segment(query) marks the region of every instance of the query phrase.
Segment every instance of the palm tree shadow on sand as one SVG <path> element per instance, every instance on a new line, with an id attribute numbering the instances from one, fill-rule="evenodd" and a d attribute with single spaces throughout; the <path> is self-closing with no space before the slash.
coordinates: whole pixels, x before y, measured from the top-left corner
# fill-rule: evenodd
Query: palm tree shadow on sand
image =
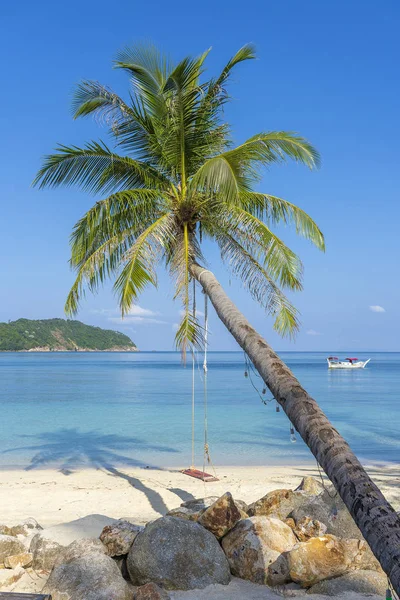
<path id="1" fill-rule="evenodd" d="M 149 444 L 137 437 L 131 437 L 114 434 L 105 434 L 95 431 L 81 432 L 76 429 L 61 429 L 57 431 L 45 432 L 35 435 L 22 435 L 21 438 L 38 440 L 35 444 L 28 446 L 22 446 L 4 451 L 5 454 L 20 451 L 29 451 L 34 454 L 25 470 L 29 471 L 51 465 L 56 466 L 59 472 L 67 476 L 81 468 L 90 467 L 103 470 L 114 476 L 126 480 L 131 486 L 145 494 L 154 511 L 160 514 L 165 514 L 169 510 L 160 494 L 146 485 L 139 479 L 125 473 L 120 469 L 124 467 L 156 468 L 138 459 L 127 456 L 124 452 L 130 453 L 143 450 L 157 452 L 176 453 L 175 449 L 165 446 L 153 444 Z"/>

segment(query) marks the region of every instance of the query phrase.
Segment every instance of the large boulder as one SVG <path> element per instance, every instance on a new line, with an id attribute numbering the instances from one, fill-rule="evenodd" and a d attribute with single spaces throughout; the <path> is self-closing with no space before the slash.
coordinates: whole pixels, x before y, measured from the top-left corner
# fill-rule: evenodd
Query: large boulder
<path id="1" fill-rule="evenodd" d="M 287 555 L 290 576 L 293 581 L 305 587 L 309 587 L 322 580 L 342 575 L 350 570 L 359 568 L 366 549 L 366 542 L 354 539 L 348 540 L 340 539 L 332 535 L 325 535 L 324 537 L 312 538 L 309 541 L 297 544 Z"/>
<path id="2" fill-rule="evenodd" d="M 268 493 L 264 497 L 249 505 L 248 512 L 249 516 L 265 516 L 274 517 L 284 521 L 296 509 L 309 501 L 309 495 L 302 491 L 295 491 L 288 489 L 280 489 Z"/>
<path id="3" fill-rule="evenodd" d="M 121 556 L 128 553 L 138 533 L 143 530 L 142 526 L 135 525 L 123 520 L 120 520 L 110 525 L 107 525 L 102 531 L 99 538 L 106 548 L 109 556 Z"/>
<path id="4" fill-rule="evenodd" d="M 0 563 L 3 563 L 6 557 L 18 554 L 25 553 L 25 547 L 23 543 L 15 537 L 10 535 L 0 535 Z"/>
<path id="5" fill-rule="evenodd" d="M 122 577 L 118 566 L 112 558 L 98 551 L 94 551 L 55 566 L 44 588 L 43 593 L 51 594 L 53 600 L 132 600 L 133 593 L 131 587 Z"/>
<path id="6" fill-rule="evenodd" d="M 327 526 L 327 533 L 343 538 L 352 539 L 364 539 L 361 533 L 356 525 L 347 508 L 341 499 L 336 493 L 332 486 L 318 495 L 309 497 L 307 501 L 294 508 L 289 516 L 293 518 L 296 523 L 305 517 L 322 522 Z"/>
<path id="7" fill-rule="evenodd" d="M 347 573 L 339 577 L 322 581 L 314 585 L 308 590 L 308 594 L 319 594 L 329 596 L 335 596 L 342 597 L 344 593 L 351 592 L 368 595 L 375 595 L 384 598 L 386 594 L 387 582 L 387 577 L 385 574 L 367 570 L 360 570 Z"/>
<path id="8" fill-rule="evenodd" d="M 51 571 L 56 562 L 58 557 L 62 554 L 65 549 L 65 546 L 63 546 L 53 540 L 47 538 L 41 533 L 37 533 L 32 539 L 30 544 L 29 551 L 33 556 L 33 561 L 32 565 L 34 569 L 38 570 Z"/>
<path id="9" fill-rule="evenodd" d="M 98 553 L 106 555 L 107 553 L 107 549 L 99 539 L 95 538 L 88 538 L 86 539 L 80 539 L 75 541 L 70 544 L 60 552 L 56 559 L 55 565 L 68 563 L 87 554 Z"/>
<path id="10" fill-rule="evenodd" d="M 227 492 L 202 513 L 198 520 L 198 523 L 210 531 L 219 539 L 220 539 L 232 529 L 241 518 L 241 513 L 235 503 L 231 494 Z"/>
<path id="11" fill-rule="evenodd" d="M 128 554 L 127 565 L 131 579 L 134 584 L 143 585 L 152 582 L 159 584 L 168 589 L 178 589 L 185 590 L 203 588 L 214 583 L 228 584 L 230 580 L 230 573 L 228 561 L 214 535 L 196 523 L 173 517 L 164 517 L 148 524 L 145 528 L 136 538 Z"/>
<path id="12" fill-rule="evenodd" d="M 294 547 L 297 541 L 290 527 L 278 519 L 264 516 L 250 518 L 239 521 L 235 528 L 222 539 L 222 546 L 228 559 L 232 574 L 259 584 L 280 585 L 290 580 L 285 553 Z"/>

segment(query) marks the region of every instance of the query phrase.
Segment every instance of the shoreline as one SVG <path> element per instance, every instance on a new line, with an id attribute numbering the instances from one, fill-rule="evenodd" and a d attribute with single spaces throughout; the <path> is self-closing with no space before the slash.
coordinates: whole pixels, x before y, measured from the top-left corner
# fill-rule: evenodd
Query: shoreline
<path id="1" fill-rule="evenodd" d="M 309 475 L 320 478 L 316 465 L 308 463 L 295 466 L 261 466 L 217 467 L 218 482 L 205 483 L 182 474 L 178 468 L 135 468 L 110 465 L 106 468 L 82 468 L 61 472 L 54 469 L 33 469 L 28 471 L 20 469 L 0 471 L 0 505 L 2 509 L 1 522 L 7 525 L 14 525 L 32 516 L 44 527 L 75 520 L 91 514 L 101 514 L 113 518 L 126 518 L 140 525 L 155 519 L 187 500 L 207 496 L 220 496 L 228 490 L 235 497 L 249 503 L 260 498 L 270 491 L 282 488 L 294 488 L 298 486 L 302 478 Z M 396 510 L 400 510 L 400 465 L 366 466 L 367 471 Z"/>

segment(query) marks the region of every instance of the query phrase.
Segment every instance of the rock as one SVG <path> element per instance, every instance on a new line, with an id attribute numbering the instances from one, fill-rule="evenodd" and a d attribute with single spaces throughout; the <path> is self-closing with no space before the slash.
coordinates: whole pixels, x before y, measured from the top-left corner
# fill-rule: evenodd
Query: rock
<path id="1" fill-rule="evenodd" d="M 81 539 L 73 542 L 59 553 L 54 564 L 56 565 L 68 563 L 75 559 L 79 558 L 88 554 L 94 553 L 107 554 L 107 549 L 98 538 L 90 538 L 86 539 Z"/>
<path id="2" fill-rule="evenodd" d="M 222 546 L 228 559 L 232 574 L 259 584 L 280 585 L 290 580 L 285 553 L 294 547 L 297 541 L 290 527 L 278 519 L 271 517 L 254 517 L 239 521 L 235 528 L 222 539 Z"/>
<path id="3" fill-rule="evenodd" d="M 364 539 L 361 533 L 343 502 L 337 494 L 336 496 L 333 486 L 317 496 L 311 497 L 303 504 L 295 508 L 289 516 L 293 518 L 297 522 L 304 517 L 308 517 L 319 521 L 327 526 L 327 533 L 341 538 L 354 539 Z"/>
<path id="4" fill-rule="evenodd" d="M 318 495 L 325 489 L 321 482 L 314 478 L 310 476 L 305 476 L 302 480 L 299 486 L 294 491 L 302 491 L 310 495 Z"/>
<path id="5" fill-rule="evenodd" d="M 308 594 L 319 594 L 329 596 L 337 596 L 341 597 L 345 592 L 354 592 L 360 594 L 375 595 L 384 598 L 386 594 L 387 582 L 387 575 L 375 571 L 365 570 L 351 572 L 335 578 L 322 581 L 314 585 L 308 590 Z"/>
<path id="6" fill-rule="evenodd" d="M 50 540 L 44 537 L 43 533 L 38 533 L 32 538 L 29 550 L 33 555 L 33 569 L 41 569 L 47 571 L 51 571 L 57 559 L 60 555 L 65 550 L 65 546 L 62 546 L 53 540 Z"/>
<path id="7" fill-rule="evenodd" d="M 0 524 L 0 535 L 11 536 L 13 536 L 12 528 L 6 525 L 2 524 Z"/>
<path id="8" fill-rule="evenodd" d="M 296 524 L 293 518 L 288 518 L 284 520 L 285 524 L 286 524 L 293 530 L 295 529 L 296 525 Z"/>
<path id="9" fill-rule="evenodd" d="M 55 566 L 43 590 L 44 594 L 51 594 L 53 600 L 132 600 L 132 591 L 130 586 L 121 576 L 120 570 L 112 558 L 100 552 L 95 551 Z"/>
<path id="10" fill-rule="evenodd" d="M 302 542 L 304 542 L 311 538 L 316 537 L 320 537 L 324 535 L 327 530 L 327 526 L 323 523 L 317 520 L 314 520 L 308 517 L 304 517 L 299 520 L 293 530 L 297 538 Z"/>
<path id="11" fill-rule="evenodd" d="M 13 536 L 15 537 L 19 535 L 25 536 L 29 536 L 43 529 L 37 522 L 34 518 L 28 518 L 20 524 L 10 527 L 4 525 L 0 525 L 0 534 L 5 535 Z"/>
<path id="12" fill-rule="evenodd" d="M 127 562 L 128 570 L 133 584 L 143 585 L 152 582 L 162 585 L 165 589 L 178 589 L 185 590 L 203 588 L 214 583 L 228 584 L 230 580 L 230 573 L 228 561 L 216 539 L 210 532 L 196 523 L 173 517 L 164 517 L 146 525 L 145 529 L 137 536 L 128 555 Z"/>
<path id="13" fill-rule="evenodd" d="M 235 503 L 231 494 L 227 492 L 202 513 L 198 520 L 198 523 L 210 531 L 219 539 L 220 539 L 232 529 L 241 518 L 241 513 Z"/>
<path id="14" fill-rule="evenodd" d="M 211 496 L 203 498 L 190 500 L 182 503 L 181 508 L 189 509 L 193 513 L 198 512 L 202 513 L 220 498 L 216 496 Z M 249 506 L 243 501 L 234 499 L 235 504 L 244 517 L 248 516 Z M 173 510 L 178 510 L 177 508 Z"/>
<path id="15" fill-rule="evenodd" d="M 213 504 L 217 499 L 218 501 L 218 496 L 210 496 L 208 497 L 202 498 L 189 500 L 181 503 L 181 507 L 188 508 L 195 510 L 203 510 L 207 508 Z"/>
<path id="16" fill-rule="evenodd" d="M 30 553 L 22 553 L 6 557 L 4 560 L 4 564 L 5 568 L 9 569 L 13 569 L 19 566 L 26 568 L 31 566 L 33 561 L 33 555 Z"/>
<path id="17" fill-rule="evenodd" d="M 293 511 L 300 506 L 309 501 L 309 497 L 304 491 L 293 491 L 289 489 L 281 489 L 270 492 L 260 499 L 249 506 L 249 515 L 254 516 L 266 516 L 275 517 L 283 521 L 290 516 Z"/>
<path id="18" fill-rule="evenodd" d="M 10 586 L 17 582 L 23 575 L 26 571 L 21 567 L 17 567 L 14 569 L 0 569 L 0 589 Z"/>
<path id="19" fill-rule="evenodd" d="M 130 581 L 130 577 L 127 568 L 127 556 L 115 556 L 117 557 L 112 557 L 119 569 L 123 578 L 128 581 Z"/>
<path id="20" fill-rule="evenodd" d="M 206 511 L 205 507 L 199 510 L 193 506 L 193 508 L 187 507 L 179 507 L 172 510 L 168 512 L 166 516 L 169 516 L 197 522 L 200 516 Z"/>
<path id="21" fill-rule="evenodd" d="M 366 542 L 354 539 L 348 540 L 340 539 L 332 535 L 325 535 L 324 537 L 312 538 L 308 541 L 297 544 L 287 555 L 290 576 L 293 581 L 300 584 L 304 587 L 308 587 L 322 580 L 342 575 L 352 569 L 359 568 L 362 558 L 366 548 Z"/>
<path id="22" fill-rule="evenodd" d="M 157 585 L 153 583 L 149 583 L 139 587 L 135 592 L 133 600 L 169 600 L 170 598 L 169 594 L 164 590 Z"/>
<path id="23" fill-rule="evenodd" d="M 111 525 L 107 525 L 100 534 L 100 539 L 106 548 L 109 556 L 119 556 L 128 554 L 130 548 L 139 532 L 143 530 L 142 526 L 135 525 L 123 520 L 119 520 Z"/>
<path id="24" fill-rule="evenodd" d="M 25 547 L 23 543 L 15 537 L 8 535 L 0 535 L 0 563 L 3 563 L 5 558 L 13 555 L 20 554 L 25 552 Z"/>

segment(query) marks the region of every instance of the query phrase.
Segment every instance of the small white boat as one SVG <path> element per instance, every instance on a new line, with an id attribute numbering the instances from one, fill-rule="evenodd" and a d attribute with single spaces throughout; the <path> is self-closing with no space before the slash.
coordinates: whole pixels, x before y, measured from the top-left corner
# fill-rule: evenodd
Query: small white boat
<path id="1" fill-rule="evenodd" d="M 345 361 L 341 361 L 338 357 L 331 356 L 327 358 L 327 360 L 329 369 L 356 369 L 365 368 L 365 367 L 371 359 L 365 361 L 361 361 L 357 358 L 346 358 Z"/>

